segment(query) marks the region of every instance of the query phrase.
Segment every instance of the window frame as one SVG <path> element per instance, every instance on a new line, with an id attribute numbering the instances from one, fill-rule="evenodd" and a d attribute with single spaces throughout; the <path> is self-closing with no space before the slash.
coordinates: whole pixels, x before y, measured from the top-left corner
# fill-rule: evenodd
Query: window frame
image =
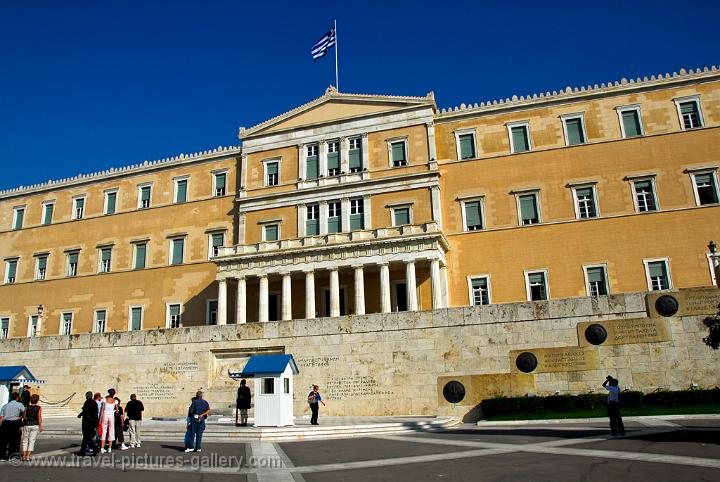
<path id="1" fill-rule="evenodd" d="M 60 319 L 59 336 L 68 336 L 72 335 L 74 324 L 74 312 L 68 311 L 70 312 L 60 312 Z M 69 332 L 65 334 L 65 315 L 70 314 L 70 321 Z"/>
<path id="2" fill-rule="evenodd" d="M 352 216 L 360 216 L 362 227 L 355 230 L 363 230 L 367 229 L 365 225 L 365 198 L 362 196 L 357 196 L 349 199 L 348 210 L 348 231 L 354 231 L 352 227 Z"/>
<path id="3" fill-rule="evenodd" d="M 208 261 L 213 257 L 218 256 L 214 254 L 213 237 L 216 235 L 222 235 L 222 244 L 219 246 L 221 247 L 225 245 L 225 230 L 215 230 L 208 232 Z"/>
<path id="4" fill-rule="evenodd" d="M 457 160 L 461 161 L 464 160 L 478 159 L 477 138 L 477 128 L 467 128 L 465 129 L 459 129 L 454 132 L 456 147 L 456 152 Z M 474 156 L 466 158 L 462 157 L 460 137 L 464 135 L 472 135 L 472 141 Z"/>
<path id="5" fill-rule="evenodd" d="M 533 151 L 533 143 L 532 141 L 529 120 L 520 121 L 508 122 L 505 124 L 507 129 L 511 154 L 520 153 L 524 153 Z M 524 151 L 517 151 L 514 145 L 512 131 L 513 128 L 517 128 L 519 127 L 524 127 L 527 137 L 528 149 Z"/>
<path id="6" fill-rule="evenodd" d="M 718 182 L 717 167 L 710 167 L 708 168 L 688 169 L 687 171 L 691 178 L 691 180 L 696 207 L 711 206 L 716 206 L 720 201 L 720 186 L 718 186 Z M 701 204 L 697 183 L 696 175 L 710 174 L 713 178 L 715 190 L 715 195 L 718 202 L 706 204 Z"/>
<path id="7" fill-rule="evenodd" d="M 399 203 L 388 206 L 391 212 L 391 227 L 399 227 L 404 226 L 413 225 L 414 221 L 413 210 L 413 202 L 408 202 L 406 203 Z M 396 211 L 399 209 L 408 209 L 408 224 L 396 224 Z"/>
<path id="8" fill-rule="evenodd" d="M 206 321 L 205 319 L 206 326 L 217 326 L 217 322 L 219 307 L 217 303 L 219 301 L 216 299 L 207 299 L 206 302 Z M 209 323 L 211 320 L 210 317 L 211 312 L 210 308 L 213 301 L 216 305 L 215 312 L 216 319 L 214 324 Z"/>
<path id="9" fill-rule="evenodd" d="M 107 308 L 98 308 L 93 310 L 93 333 L 107 333 L 108 312 Z M 104 323 L 102 332 L 99 330 L 99 326 L 98 321 L 99 323 L 98 314 L 98 313 L 103 312 L 105 315 L 103 322 Z"/>
<path id="10" fill-rule="evenodd" d="M 392 138 L 386 140 L 388 152 L 389 168 L 398 168 L 405 167 L 409 166 L 409 159 L 408 138 L 407 136 L 398 137 Z M 405 158 L 404 163 L 396 166 L 393 157 L 392 148 L 393 144 L 400 143 L 401 141 L 403 144 L 404 154 Z"/>
<path id="11" fill-rule="evenodd" d="M 551 298 L 549 282 L 548 269 L 546 268 L 526 270 L 524 272 L 527 301 L 535 302 L 540 301 L 549 301 Z M 536 273 L 543 273 L 544 281 L 545 292 L 546 298 L 543 300 L 533 300 L 530 293 L 532 293 L 530 284 L 529 275 Z"/>
<path id="12" fill-rule="evenodd" d="M 142 331 L 144 328 L 144 305 L 132 305 L 128 307 L 128 319 L 127 330 L 128 332 L 137 331 Z M 141 309 L 140 310 L 140 326 L 138 330 L 132 330 L 132 315 L 133 309 L 137 308 Z"/>
<path id="13" fill-rule="evenodd" d="M 140 210 L 148 209 L 152 207 L 152 201 L 153 183 L 147 183 L 137 184 L 137 209 Z M 144 188 L 149 188 L 148 206 L 144 207 L 142 204 L 142 193 Z"/>
<path id="14" fill-rule="evenodd" d="M 15 284 L 17 283 L 19 267 L 20 257 L 13 257 L 5 258 L 5 271 L 3 279 L 3 284 Z M 13 278 L 11 282 L 9 277 L 10 271 L 10 267 L 13 262 L 15 265 L 15 272 Z"/>
<path id="15" fill-rule="evenodd" d="M 589 297 L 611 295 L 610 284 L 608 276 L 608 269 L 606 263 L 601 263 L 599 264 L 595 264 L 583 265 L 583 271 L 584 279 L 586 290 L 586 295 Z M 591 290 L 590 286 L 588 270 L 594 268 L 601 268 L 603 271 L 603 278 L 604 276 L 606 295 L 595 295 L 591 294 Z"/>
<path id="16" fill-rule="evenodd" d="M 477 196 L 465 197 L 459 199 L 461 208 L 461 213 L 463 232 L 473 233 L 474 232 L 483 231 L 487 228 L 485 220 L 484 203 L 484 195 L 475 195 Z M 479 202 L 480 209 L 481 227 L 480 229 L 469 230 L 467 223 L 466 203 L 469 202 Z"/>
<path id="17" fill-rule="evenodd" d="M 26 210 L 26 205 L 19 205 L 13 207 L 13 212 L 12 231 L 24 229 Z M 20 225 L 17 227 L 18 219 L 20 219 Z M 19 213 L 23 213 L 20 216 Z"/>
<path id="18" fill-rule="evenodd" d="M 347 138 L 348 145 L 348 149 L 347 153 L 348 157 L 348 171 L 351 173 L 363 172 L 363 145 L 362 136 L 351 136 Z M 350 167 L 350 153 L 354 150 L 358 150 L 360 157 L 360 167 L 356 168 Z M 353 149 L 352 144 L 356 141 L 359 147 Z"/>
<path id="19" fill-rule="evenodd" d="M 326 149 L 325 155 L 326 163 L 325 162 L 326 171 L 324 174 L 328 177 L 334 177 L 340 175 L 342 172 L 342 144 L 341 139 L 333 139 L 325 141 Z M 337 144 L 338 164 L 337 173 L 331 173 L 329 166 L 329 155 L 331 154 L 330 145 Z"/>
<path id="20" fill-rule="evenodd" d="M 275 158 L 270 158 L 262 160 L 263 168 L 263 187 L 274 187 L 280 185 L 281 165 L 281 160 L 280 156 Z M 277 164 L 277 177 L 274 184 L 271 184 L 268 172 L 268 164 Z"/>
<path id="21" fill-rule="evenodd" d="M 189 187 L 190 187 L 189 183 L 190 175 L 184 175 L 182 176 L 178 176 L 173 178 L 173 204 L 180 204 L 185 203 L 189 201 Z M 185 180 L 185 200 L 182 201 L 178 200 L 179 187 L 179 183 Z"/>
<path id="22" fill-rule="evenodd" d="M 136 241 L 130 243 L 133 245 L 132 266 L 132 270 L 138 270 L 147 269 L 148 251 L 149 240 L 140 240 Z M 137 265 L 137 249 L 139 245 L 144 245 L 145 249 L 144 266 L 140 268 Z"/>
<path id="23" fill-rule="evenodd" d="M 119 188 L 114 188 L 112 189 L 108 189 L 103 192 L 104 197 L 103 210 L 103 215 L 107 216 L 108 215 L 116 214 L 118 212 L 117 205 Z M 108 203 L 110 194 L 115 194 L 115 202 L 114 211 L 111 213 L 108 212 Z"/>
<path id="24" fill-rule="evenodd" d="M 65 277 L 76 277 L 78 276 L 80 260 L 79 258 L 81 250 L 78 249 L 76 250 L 65 251 L 66 257 L 66 262 Z M 77 254 L 77 261 L 75 267 L 74 273 L 71 274 L 71 269 L 70 271 L 71 266 L 70 259 L 73 254 Z"/>
<path id="25" fill-rule="evenodd" d="M 492 305 L 492 299 L 491 274 L 478 274 L 476 275 L 468 275 L 466 278 L 468 291 L 469 301 L 469 306 L 473 307 L 478 306 L 487 306 Z M 487 291 L 488 303 L 478 305 L 474 303 L 473 280 L 477 279 L 486 279 Z"/>
<path id="26" fill-rule="evenodd" d="M 42 254 L 38 254 L 34 256 L 35 258 L 34 280 L 38 281 L 47 280 L 47 275 L 49 256 L 47 252 Z M 40 260 L 44 258 L 45 260 L 45 271 L 42 277 L 40 277 Z"/>
<path id="27" fill-rule="evenodd" d="M 85 194 L 73 196 L 72 201 L 72 211 L 71 220 L 81 220 L 85 218 L 85 210 L 87 202 L 87 195 Z M 83 200 L 83 206 L 82 206 L 80 215 L 78 217 L 78 209 L 77 204 L 79 200 Z"/>
<path id="28" fill-rule="evenodd" d="M 227 169 L 212 171 L 212 197 L 222 197 L 228 195 L 229 175 L 228 176 L 229 170 Z M 220 175 L 225 175 L 225 191 L 222 195 L 217 193 L 217 180 Z"/>
<path id="29" fill-rule="evenodd" d="M 48 201 L 42 201 L 42 207 L 43 205 L 41 216 L 42 216 L 41 220 L 40 225 L 49 225 L 53 224 L 54 209 L 56 202 L 55 200 L 50 200 Z M 45 221 L 47 214 L 48 207 L 51 207 L 50 220 L 46 223 Z"/>
<path id="30" fill-rule="evenodd" d="M 277 220 L 268 221 L 260 223 L 261 225 L 261 236 L 262 242 L 275 242 L 281 240 L 281 221 Z M 277 226 L 277 240 L 268 240 L 267 235 L 266 228 L 269 226 Z"/>
<path id="31" fill-rule="evenodd" d="M 182 316 L 183 304 L 178 301 L 166 302 L 166 329 L 177 328 L 182 328 Z M 171 306 L 175 306 L 176 304 L 179 308 L 178 319 L 178 325 L 174 327 L 172 325 L 171 315 L 170 312 Z"/>
<path id="32" fill-rule="evenodd" d="M 321 214 L 320 203 L 310 203 L 305 206 L 305 227 L 304 225 L 305 236 L 318 236 L 321 234 L 320 221 Z M 309 220 L 317 220 L 317 233 L 309 234 L 307 229 Z M 316 217 L 311 219 L 310 217 L 311 207 Z"/>
<path id="33" fill-rule="evenodd" d="M 106 245 L 97 247 L 98 261 L 98 267 L 97 274 L 110 273 L 112 270 L 112 257 L 113 245 Z M 104 250 L 110 250 L 110 255 L 108 265 L 106 270 L 104 266 L 102 256 Z"/>
<path id="34" fill-rule="evenodd" d="M 12 322 L 12 316 L 1 316 L 0 319 L 0 339 L 10 339 L 11 328 Z M 2 321 L 5 321 L 3 320 L 7 320 L 7 332 L 5 333 L 3 332 L 2 327 Z"/>
<path id="35" fill-rule="evenodd" d="M 186 256 L 185 242 L 188 235 L 178 235 L 174 236 L 168 238 L 169 242 L 169 249 L 168 266 L 177 266 L 184 265 Z M 175 240 L 182 240 L 183 242 L 182 254 L 182 258 L 180 263 L 173 263 L 174 253 Z"/>
<path id="36" fill-rule="evenodd" d="M 542 216 L 542 212 L 540 200 L 540 189 L 533 189 L 531 190 L 515 191 L 514 193 L 516 200 L 516 205 L 518 222 L 518 226 L 522 227 L 529 226 L 539 225 L 543 223 Z M 537 223 L 524 224 L 523 222 L 520 198 L 528 195 L 533 195 L 535 198 L 535 206 L 537 211 L 538 221 Z"/>
<path id="37" fill-rule="evenodd" d="M 673 285 L 671 272 L 670 267 L 670 261 L 669 257 L 664 257 L 662 258 L 655 258 L 643 259 L 643 262 L 645 270 L 645 274 L 647 286 L 648 291 L 652 292 L 655 291 L 668 291 L 673 289 Z M 655 263 L 658 262 L 663 262 L 665 265 L 665 270 L 667 275 L 668 281 L 668 288 L 660 290 L 654 290 L 652 287 L 652 281 L 650 276 L 649 267 L 650 263 Z"/>
<path id="38" fill-rule="evenodd" d="M 570 147 L 587 144 L 588 140 L 585 123 L 584 116 L 584 112 L 578 112 L 572 113 L 564 114 L 560 116 L 562 122 L 565 144 L 566 147 Z M 570 144 L 569 141 L 567 126 L 567 120 L 580 119 L 581 130 L 583 137 L 583 142 L 576 144 Z"/>
<path id="39" fill-rule="evenodd" d="M 620 126 L 621 136 L 624 139 L 631 139 L 645 136 L 645 131 L 640 104 L 635 104 L 631 105 L 627 105 L 619 106 L 615 108 L 618 118 Z M 637 136 L 629 136 L 627 135 L 623 119 L 623 113 L 633 111 L 637 114 L 640 132 Z"/>
<path id="40" fill-rule="evenodd" d="M 41 336 L 41 316 L 35 314 L 31 314 L 28 316 L 27 335 L 28 338 L 35 338 Z M 35 329 L 33 333 L 33 318 L 37 319 L 36 320 Z"/>
<path id="41" fill-rule="evenodd" d="M 636 214 L 643 214 L 657 212 L 661 210 L 655 182 L 655 174 L 649 174 L 647 175 L 626 177 L 630 185 L 631 194 Z M 636 182 L 643 182 L 646 181 L 650 182 L 651 190 L 656 208 L 653 210 L 649 210 L 641 211 L 637 197 Z"/>
<path id="42" fill-rule="evenodd" d="M 570 186 L 572 193 L 575 211 L 575 220 L 584 220 L 597 219 L 601 217 L 598 200 L 597 186 L 597 182 L 587 182 L 589 183 L 571 184 Z M 586 189 L 588 188 L 592 189 L 593 200 L 592 199 L 595 212 L 595 216 L 582 217 L 581 214 L 577 189 Z"/>
<path id="43" fill-rule="evenodd" d="M 693 130 L 705 127 L 704 116 L 703 117 L 702 107 L 699 94 L 694 95 L 685 96 L 674 98 L 673 100 L 675 104 L 678 116 L 679 126 L 681 131 Z M 686 128 L 682 118 L 681 105 L 688 102 L 695 102 L 698 113 L 698 118 L 700 125 L 696 127 Z"/>
<path id="44" fill-rule="evenodd" d="M 326 201 L 326 210 L 327 216 L 325 220 L 325 234 L 334 234 L 338 233 L 343 232 L 343 204 L 342 200 L 335 199 Z M 337 219 L 338 225 L 338 231 L 330 231 L 330 219 Z M 336 215 L 331 215 L 331 211 L 336 211 Z"/>

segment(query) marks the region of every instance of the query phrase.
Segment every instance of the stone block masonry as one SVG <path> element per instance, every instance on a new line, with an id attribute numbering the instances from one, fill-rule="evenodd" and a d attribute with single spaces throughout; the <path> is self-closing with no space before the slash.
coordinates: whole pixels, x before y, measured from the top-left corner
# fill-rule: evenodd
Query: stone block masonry
<path id="1" fill-rule="evenodd" d="M 305 395 L 312 383 L 319 384 L 327 404 L 325 415 L 466 415 L 485 397 L 501 395 L 597 392 L 607 373 L 619 377 L 622 387 L 645 391 L 688 388 L 693 382 L 704 388 L 720 384 L 720 358 L 702 342 L 704 316 L 713 313 L 720 298 L 720 289 L 670 291 L 681 307 L 674 315 L 664 316 L 656 311 L 657 294 L 634 293 L 595 298 L 580 298 L 405 313 L 380 314 L 261 323 L 139 331 L 135 332 L 10 339 L 0 341 L 0 365 L 27 365 L 36 376 L 48 382 L 40 388 L 44 400 L 59 401 L 76 392 L 70 406 L 79 409 L 85 390 L 102 391 L 114 386 L 124 401 L 134 392 L 145 402 L 147 416 L 183 415 L 194 391 L 202 388 L 213 407 L 226 409 L 234 405 L 236 386 L 227 373 L 241 370 L 250 354 L 292 352 L 301 370 L 295 382 L 296 416 L 308 412 Z M 640 318 L 667 327 L 662 337 L 617 337 L 624 320 L 635 326 Z M 468 387 L 464 397 L 457 403 L 448 403 L 443 394 L 444 385 L 455 378 Z M 519 353 L 534 352 L 537 364 L 533 371 L 522 373 L 516 360 Z M 590 353 L 584 365 L 573 366 L 573 357 L 557 358 L 562 351 Z M 596 345 L 584 338 L 590 325 L 604 326 L 591 329 Z M 690 302 L 691 311 L 682 307 Z"/>

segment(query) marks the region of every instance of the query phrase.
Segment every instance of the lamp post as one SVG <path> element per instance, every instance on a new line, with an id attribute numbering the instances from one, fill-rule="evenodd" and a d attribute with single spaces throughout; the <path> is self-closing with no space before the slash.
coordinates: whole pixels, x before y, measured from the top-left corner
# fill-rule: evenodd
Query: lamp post
<path id="1" fill-rule="evenodd" d="M 39 304 L 37 308 L 37 316 L 38 314 L 37 324 L 34 329 L 34 331 L 32 334 L 33 337 L 37 336 L 39 331 L 40 331 L 42 324 L 42 317 L 44 310 L 43 304 Z"/>
<path id="2" fill-rule="evenodd" d="M 708 248 L 710 252 L 709 257 L 711 261 L 714 277 L 715 275 L 715 285 L 720 288 L 720 253 L 717 252 L 717 247 L 716 243 L 711 240 L 708 245 Z"/>

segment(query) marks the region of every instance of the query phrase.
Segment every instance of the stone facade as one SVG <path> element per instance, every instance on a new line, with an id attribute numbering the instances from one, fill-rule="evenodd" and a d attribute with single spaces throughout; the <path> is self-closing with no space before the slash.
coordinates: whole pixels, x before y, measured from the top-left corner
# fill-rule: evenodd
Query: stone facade
<path id="1" fill-rule="evenodd" d="M 134 392 L 145 402 L 148 416 L 181 415 L 195 390 L 203 388 L 214 408 L 227 408 L 234 402 L 236 385 L 227 374 L 242 369 L 250 354 L 281 352 L 293 354 L 301 370 L 295 381 L 296 416 L 308 412 L 304 393 L 311 383 L 319 384 L 327 402 L 326 415 L 451 415 L 472 417 L 480 399 L 497 395 L 595 392 L 608 372 L 620 379 L 623 388 L 643 390 L 688 388 L 694 383 L 703 388 L 720 384 L 720 365 L 717 354 L 703 344 L 703 316 L 714 312 L 720 300 L 720 289 L 670 291 L 680 307 L 672 317 L 658 314 L 657 294 L 639 293 L 403 313 L 375 314 L 262 323 L 1 340 L 0 365 L 26 364 L 37 377 L 48 381 L 42 388 L 43 400 L 56 401 L 75 393 L 70 405 L 79 407 L 85 390 L 101 391 L 114 386 L 124 401 Z M 598 346 L 583 339 L 587 324 L 615 327 L 633 323 L 633 339 L 609 338 Z M 442 394 L 445 382 L 457 379 L 466 386 L 466 397 L 458 404 L 447 403 Z M 517 353 L 534 352 L 541 362 L 530 374 L 517 369 Z M 666 326 L 666 337 L 643 331 L 635 321 L 644 320 L 646 326 Z M 583 364 L 572 358 L 579 352 L 589 352 Z"/>

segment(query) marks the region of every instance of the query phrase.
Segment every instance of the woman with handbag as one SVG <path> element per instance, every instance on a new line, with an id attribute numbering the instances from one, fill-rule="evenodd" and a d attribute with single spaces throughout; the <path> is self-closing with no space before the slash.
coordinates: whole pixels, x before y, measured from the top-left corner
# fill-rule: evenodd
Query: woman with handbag
<path id="1" fill-rule="evenodd" d="M 22 461 L 29 461 L 34 450 L 35 443 L 38 433 L 42 431 L 42 407 L 38 405 L 39 399 L 39 395 L 35 394 L 29 398 L 29 404 L 26 409 L 23 418 L 21 449 Z"/>
<path id="2" fill-rule="evenodd" d="M 102 403 L 100 411 L 100 421 L 98 429 L 100 440 L 100 453 L 110 453 L 112 449 L 112 443 L 115 437 L 115 413 L 117 412 L 118 406 L 113 394 L 109 394 Z M 107 449 L 104 447 L 107 441 Z"/>

